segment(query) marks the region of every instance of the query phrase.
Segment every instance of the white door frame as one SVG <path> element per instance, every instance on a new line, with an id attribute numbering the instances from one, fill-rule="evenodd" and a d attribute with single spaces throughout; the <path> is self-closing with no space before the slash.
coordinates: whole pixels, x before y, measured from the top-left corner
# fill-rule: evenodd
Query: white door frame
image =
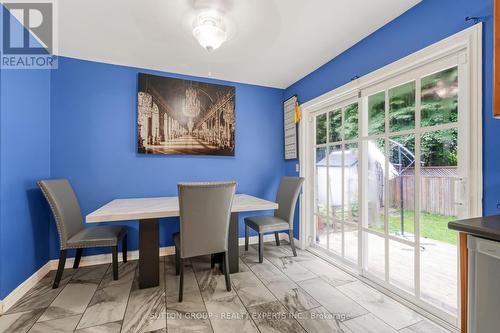
<path id="1" fill-rule="evenodd" d="M 463 102 L 468 110 L 468 128 L 466 132 L 468 143 L 469 179 L 467 179 L 469 190 L 468 202 L 469 216 L 482 216 L 482 210 L 482 22 L 425 48 L 397 61 L 302 104 L 303 120 L 299 127 L 299 143 L 300 175 L 305 178 L 304 190 L 301 200 L 299 246 L 305 250 L 311 243 L 313 224 L 309 219 L 313 216 L 314 208 L 314 182 L 313 169 L 314 151 L 309 148 L 313 146 L 313 135 L 309 123 L 313 121 L 312 114 L 330 105 L 338 103 L 360 92 L 390 79 L 454 54 L 467 58 L 461 60 L 467 62 L 466 71 L 467 81 L 463 86 L 469 94 L 463 94 L 469 99 Z"/>

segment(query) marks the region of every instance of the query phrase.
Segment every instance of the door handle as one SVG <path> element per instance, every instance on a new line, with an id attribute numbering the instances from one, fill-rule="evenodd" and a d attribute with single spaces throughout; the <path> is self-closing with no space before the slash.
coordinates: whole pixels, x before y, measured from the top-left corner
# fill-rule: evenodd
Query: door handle
<path id="1" fill-rule="evenodd" d="M 452 203 L 457 206 L 464 206 L 464 202 L 458 200 L 462 199 L 466 194 L 466 179 L 463 177 L 458 177 L 454 179 L 458 186 L 455 187 L 455 195 L 454 193 L 455 201 Z"/>

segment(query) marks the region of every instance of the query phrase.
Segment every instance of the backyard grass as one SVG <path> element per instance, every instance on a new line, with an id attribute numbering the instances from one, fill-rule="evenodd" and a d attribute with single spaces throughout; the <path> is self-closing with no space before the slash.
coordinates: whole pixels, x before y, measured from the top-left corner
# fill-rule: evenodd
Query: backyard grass
<path id="1" fill-rule="evenodd" d="M 448 222 L 458 219 L 456 216 L 452 216 L 422 212 L 420 220 L 420 225 L 421 237 L 444 242 L 449 244 L 456 245 L 458 241 L 457 236 L 457 232 L 448 229 Z M 399 211 L 395 210 L 390 210 L 389 215 L 389 234 L 401 234 L 401 217 Z M 405 222 L 404 226 L 406 234 L 414 234 L 414 210 L 405 210 Z M 384 231 L 383 225 L 372 225 L 369 227 L 383 233 Z M 384 220 L 383 214 L 381 214 L 380 221 Z M 341 219 L 343 215 L 338 215 L 337 219 Z M 326 220 L 324 223 L 329 224 Z"/>
<path id="2" fill-rule="evenodd" d="M 421 212 L 420 224 L 421 236 L 427 238 L 444 242 L 455 245 L 457 244 L 457 232 L 448 229 L 448 222 L 457 219 L 455 216 L 450 216 Z M 389 215 L 389 229 L 391 233 L 397 232 L 400 233 L 401 231 L 400 214 L 392 211 Z M 405 231 L 414 235 L 414 211 L 409 210 L 405 210 Z"/>

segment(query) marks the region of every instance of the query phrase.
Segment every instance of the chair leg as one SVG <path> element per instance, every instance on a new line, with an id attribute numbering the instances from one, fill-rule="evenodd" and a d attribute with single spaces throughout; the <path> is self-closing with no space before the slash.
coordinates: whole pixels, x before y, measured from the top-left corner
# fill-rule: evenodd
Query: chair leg
<path id="1" fill-rule="evenodd" d="M 77 248 L 79 249 L 76 249 L 75 259 L 74 260 L 73 269 L 77 269 L 79 267 L 80 259 L 81 261 L 82 252 L 82 248 Z"/>
<path id="2" fill-rule="evenodd" d="M 112 264 L 113 276 L 113 280 L 118 280 L 118 246 L 116 245 L 117 246 L 112 246 Z"/>
<path id="3" fill-rule="evenodd" d="M 52 289 L 53 288 L 54 289 L 58 288 L 61 278 L 63 274 L 66 260 L 66 254 L 67 254 L 66 250 L 60 250 L 60 256 L 59 260 L 58 267 L 53 285 Z"/>
<path id="4" fill-rule="evenodd" d="M 279 246 L 280 246 L 279 233 L 277 232 L 274 233 L 275 237 L 276 245 Z"/>
<path id="5" fill-rule="evenodd" d="M 259 263 L 263 263 L 263 255 L 264 247 L 263 238 L 263 234 L 261 233 L 259 233 Z"/>
<path id="6" fill-rule="evenodd" d="M 180 258 L 179 253 L 180 253 L 178 248 L 176 246 L 175 248 L 175 265 L 176 275 L 179 275 L 180 271 Z"/>
<path id="7" fill-rule="evenodd" d="M 245 224 L 245 251 L 248 251 L 249 241 L 249 229 L 248 225 Z"/>
<path id="8" fill-rule="evenodd" d="M 181 302 L 183 301 L 183 291 L 184 273 L 184 262 L 182 258 L 181 257 L 179 261 L 180 267 L 180 272 L 179 291 L 179 296 L 178 301 Z"/>
<path id="9" fill-rule="evenodd" d="M 228 292 L 231 291 L 231 286 L 229 268 L 229 264 L 228 253 L 226 250 L 223 254 L 224 258 L 224 271 L 225 277 L 226 289 Z"/>
<path id="10" fill-rule="evenodd" d="M 128 244 L 127 243 L 127 235 L 125 235 L 122 240 L 122 252 L 123 262 L 126 263 L 128 259 L 127 248 Z"/>
<path id="11" fill-rule="evenodd" d="M 291 229 L 288 231 L 289 235 L 289 239 L 292 250 L 294 256 L 296 257 L 297 255 L 294 242 L 293 234 L 293 230 Z"/>

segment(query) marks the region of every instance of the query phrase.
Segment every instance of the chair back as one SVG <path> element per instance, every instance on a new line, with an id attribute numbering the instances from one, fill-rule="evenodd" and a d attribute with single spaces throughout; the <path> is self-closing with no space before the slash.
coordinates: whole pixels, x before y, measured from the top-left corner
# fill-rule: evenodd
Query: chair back
<path id="1" fill-rule="evenodd" d="M 235 189 L 237 184 L 233 181 L 225 182 L 183 183 L 178 183 L 178 191 L 180 214 L 180 258 L 186 258 L 208 254 L 223 252 L 228 250 L 228 234 L 231 210 Z"/>
<path id="2" fill-rule="evenodd" d="M 276 200 L 279 206 L 277 210 L 275 210 L 274 215 L 281 218 L 285 220 L 289 223 L 291 229 L 293 229 L 293 225 L 295 209 L 296 204 L 304 179 L 303 177 L 282 177 L 279 188 L 277 193 Z"/>
<path id="3" fill-rule="evenodd" d="M 83 221 L 79 204 L 75 194 L 68 180 L 64 179 L 55 179 L 53 180 L 41 180 L 37 182 L 49 205 L 53 214 L 56 224 L 59 236 L 60 244 L 60 249 L 67 249 L 67 240 L 84 228 Z"/>

